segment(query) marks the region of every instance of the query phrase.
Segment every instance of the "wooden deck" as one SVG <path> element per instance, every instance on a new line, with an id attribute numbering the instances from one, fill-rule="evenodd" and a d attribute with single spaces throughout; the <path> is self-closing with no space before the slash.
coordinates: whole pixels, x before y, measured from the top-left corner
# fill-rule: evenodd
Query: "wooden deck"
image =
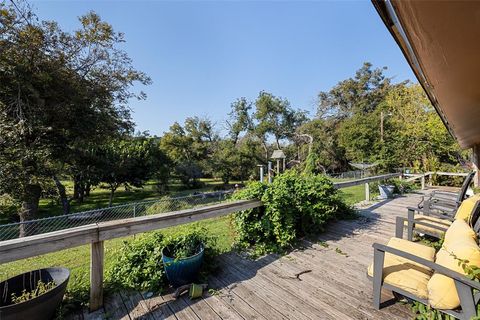
<path id="1" fill-rule="evenodd" d="M 376 203 L 360 210 L 362 217 L 358 220 L 333 222 L 318 237 L 316 241 L 303 241 L 303 247 L 295 250 L 286 256 L 269 255 L 254 261 L 247 260 L 234 253 L 225 254 L 220 257 L 220 272 L 210 277 L 208 286 L 215 290 L 211 293 L 206 293 L 203 298 L 191 301 L 187 298 L 172 299 L 171 295 L 153 296 L 138 292 L 123 292 L 105 297 L 105 308 L 91 314 L 76 315 L 76 319 L 261 319 L 411 319 L 412 315 L 407 306 L 397 303 L 378 311 L 372 308 L 372 285 L 366 276 L 367 266 L 372 262 L 373 254 L 372 244 L 376 242 L 385 243 L 394 235 L 395 216 L 406 215 L 406 207 L 416 205 L 420 200 L 420 193 L 410 195 Z M 384 299 L 388 299 L 389 295 L 386 291 Z"/>

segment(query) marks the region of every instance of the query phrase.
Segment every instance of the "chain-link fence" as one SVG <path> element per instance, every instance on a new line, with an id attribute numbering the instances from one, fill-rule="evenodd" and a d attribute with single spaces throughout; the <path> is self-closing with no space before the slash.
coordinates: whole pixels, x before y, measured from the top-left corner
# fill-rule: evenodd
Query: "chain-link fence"
<path id="1" fill-rule="evenodd" d="M 232 191 L 217 191 L 219 192 L 201 193 L 187 196 L 171 198 L 167 197 L 157 200 L 138 202 L 98 209 L 64 215 L 50 217 L 22 222 L 0 225 L 0 241 L 18 238 L 18 237 L 35 235 L 60 230 L 101 222 L 156 214 L 192 208 L 224 201 L 228 198 Z"/>

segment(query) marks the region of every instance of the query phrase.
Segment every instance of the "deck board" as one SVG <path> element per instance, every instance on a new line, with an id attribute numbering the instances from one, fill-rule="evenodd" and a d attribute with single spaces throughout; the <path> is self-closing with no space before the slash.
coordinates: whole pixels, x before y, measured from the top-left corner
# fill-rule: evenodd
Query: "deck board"
<path id="1" fill-rule="evenodd" d="M 269 255 L 253 261 L 244 258 L 236 253 L 228 253 L 219 257 L 220 272 L 209 277 L 209 286 L 215 290 L 204 295 L 201 299 L 191 300 L 186 297 L 174 300 L 171 295 L 153 296 L 137 292 L 122 292 L 106 297 L 104 311 L 97 312 L 95 318 L 100 314 L 105 319 L 175 319 L 179 320 L 220 319 L 289 319 L 293 320 L 314 319 L 411 319 L 412 315 L 407 306 L 400 304 L 395 304 L 376 311 L 372 305 L 372 285 L 366 276 L 366 270 L 373 258 L 372 244 L 376 242 L 385 243 L 395 234 L 395 217 L 406 216 L 406 206 L 416 206 L 421 199 L 421 194 L 411 194 L 406 196 L 380 202 L 358 208 L 361 218 L 331 222 L 315 239 L 302 240 L 301 245 L 286 256 Z M 304 270 L 312 270 L 303 274 L 297 279 L 294 275 Z M 383 292 L 385 300 L 392 296 L 389 292 Z"/>

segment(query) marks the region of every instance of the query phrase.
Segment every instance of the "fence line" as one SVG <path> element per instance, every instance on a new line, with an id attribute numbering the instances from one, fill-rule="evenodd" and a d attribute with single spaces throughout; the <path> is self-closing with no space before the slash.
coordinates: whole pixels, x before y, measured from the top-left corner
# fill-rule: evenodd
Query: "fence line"
<path id="1" fill-rule="evenodd" d="M 193 208 L 226 200 L 233 191 L 219 191 L 217 192 L 203 193 L 186 196 L 144 201 L 132 203 L 68 214 L 31 220 L 0 225 L 0 241 L 35 235 L 87 225 L 95 223 L 144 216 L 161 213 L 175 211 L 189 208 Z"/>

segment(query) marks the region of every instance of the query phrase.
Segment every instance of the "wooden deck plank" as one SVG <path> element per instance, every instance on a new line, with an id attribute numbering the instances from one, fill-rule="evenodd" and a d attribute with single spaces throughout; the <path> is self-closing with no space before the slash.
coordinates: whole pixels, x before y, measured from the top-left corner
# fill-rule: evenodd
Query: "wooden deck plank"
<path id="1" fill-rule="evenodd" d="M 154 317 L 152 316 L 148 307 L 144 301 L 143 296 L 137 291 L 122 291 L 120 294 L 122 298 L 123 302 L 129 313 L 129 315 L 132 320 L 136 319 L 149 320 L 154 320 Z"/>
<path id="2" fill-rule="evenodd" d="M 223 303 L 217 296 L 217 294 L 213 295 L 207 292 L 205 292 L 204 296 L 202 299 L 219 315 L 221 319 L 225 320 L 238 319 L 246 319 L 232 307 Z"/>
<path id="3" fill-rule="evenodd" d="M 272 269 L 269 271 L 281 277 L 291 277 L 300 272 L 306 270 L 312 270 L 312 272 L 301 275 L 302 281 L 292 279 L 291 281 L 296 281 L 301 287 L 302 291 L 309 293 L 312 299 L 319 299 L 327 303 L 327 308 L 348 313 L 356 319 L 383 319 L 387 317 L 395 319 L 390 314 L 381 311 L 375 312 L 370 306 L 369 301 L 365 301 L 365 293 L 359 288 L 365 288 L 360 281 L 353 284 L 348 284 L 340 277 L 338 273 L 326 273 L 327 268 L 317 267 L 315 263 L 311 263 L 302 259 L 290 260 L 290 255 L 270 263 L 275 269 L 267 268 L 265 270 Z M 333 268 L 333 270 L 338 270 L 338 268 Z"/>
<path id="4" fill-rule="evenodd" d="M 290 314 L 290 310 L 276 301 L 271 293 L 264 291 L 254 285 L 247 280 L 240 280 L 239 277 L 226 270 L 222 270 L 219 274 L 218 279 L 222 282 L 230 287 L 233 292 L 234 292 L 239 296 L 253 308 L 268 319 L 297 319 L 296 317 Z"/>
<path id="5" fill-rule="evenodd" d="M 104 307 L 106 315 L 108 319 L 117 320 L 130 320 L 129 312 L 126 308 L 124 304 L 121 296 L 119 292 L 115 292 L 108 295 L 104 298 Z"/>
<path id="6" fill-rule="evenodd" d="M 196 315 L 196 314 L 190 307 L 183 299 L 174 299 L 171 293 L 167 295 L 163 296 L 162 297 L 166 303 L 166 304 L 179 320 L 195 320 L 202 319 Z M 207 319 L 207 317 L 204 318 Z"/>
<path id="7" fill-rule="evenodd" d="M 152 316 L 157 320 L 177 320 L 177 317 L 175 315 L 167 305 L 163 297 L 161 296 L 148 294 L 146 293 L 141 293 L 145 303 L 147 307 L 150 311 Z"/>
<path id="8" fill-rule="evenodd" d="M 200 318 L 216 320 L 222 320 L 222 318 L 212 309 L 210 305 L 209 305 L 201 298 L 194 300 L 190 300 L 190 298 L 185 295 L 179 298 L 184 300 L 183 301 L 188 305 L 189 305 L 193 312 Z"/>
<path id="9" fill-rule="evenodd" d="M 233 292 L 232 288 L 236 284 L 226 285 L 215 277 L 212 274 L 209 278 L 209 284 L 219 292 L 215 295 L 223 302 L 228 305 L 232 307 L 242 318 L 247 319 L 260 319 L 264 320 L 268 318 L 266 318 L 256 310 L 247 302 L 240 296 L 235 292 Z"/>
<path id="10" fill-rule="evenodd" d="M 412 194 L 407 196 L 374 203 L 359 210 L 361 217 L 355 220 L 343 220 L 330 223 L 316 239 L 304 240 L 301 247 L 282 257 L 275 255 L 269 255 L 254 261 L 248 260 L 235 253 L 230 253 L 219 257 L 221 269 L 217 274 L 210 275 L 208 283 L 214 289 L 213 294 L 206 292 L 202 298 L 191 301 L 186 296 L 176 300 L 170 294 L 162 296 L 149 296 L 136 292 L 124 293 L 106 297 L 105 306 L 105 318 L 112 319 L 200 320 L 245 319 L 289 319 L 293 320 L 314 319 L 338 319 L 381 320 L 386 319 L 399 320 L 413 318 L 408 306 L 397 304 L 376 311 L 372 304 L 372 285 L 366 276 L 366 269 L 373 259 L 372 243 L 385 243 L 394 236 L 396 216 L 406 216 L 408 206 L 416 206 L 421 199 L 421 194 Z M 313 270 L 302 275 L 300 280 L 295 277 L 296 273 L 305 270 Z M 385 291 L 384 298 L 389 299 L 392 295 Z M 83 314 L 77 319 L 84 319 Z"/>
<path id="11" fill-rule="evenodd" d="M 248 261 L 232 254 L 233 255 L 226 255 L 222 258 L 228 263 L 228 265 L 236 269 L 236 272 L 240 273 L 248 277 L 252 277 L 250 281 L 256 281 L 258 286 L 264 290 L 268 290 L 274 294 L 283 303 L 291 306 L 293 310 L 298 311 L 298 318 L 311 319 L 316 319 L 320 317 L 323 319 L 333 319 L 332 315 L 321 308 L 317 308 L 313 305 L 306 302 L 306 297 L 301 290 L 296 290 L 297 288 L 290 286 L 288 282 L 283 279 L 276 277 L 270 277 L 261 272 L 261 270 L 257 268 L 261 265 L 256 265 L 254 261 Z M 349 316 L 345 314 L 338 314 L 348 320 Z"/>

